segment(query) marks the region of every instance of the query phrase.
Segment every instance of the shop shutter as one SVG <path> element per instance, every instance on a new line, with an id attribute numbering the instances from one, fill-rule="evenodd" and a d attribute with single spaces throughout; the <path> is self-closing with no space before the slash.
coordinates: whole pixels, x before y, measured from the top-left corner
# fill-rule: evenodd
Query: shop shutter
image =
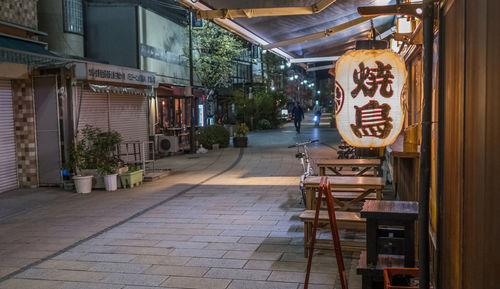
<path id="1" fill-rule="evenodd" d="M 117 94 L 110 94 L 110 128 L 119 132 L 124 142 L 137 141 L 141 143 L 141 144 L 149 139 L 148 126 L 148 104 L 147 97 L 139 95 Z M 138 163 L 140 158 L 135 158 Z M 124 161 L 131 161 L 130 158 Z"/>
<path id="2" fill-rule="evenodd" d="M 83 89 L 78 99 L 80 108 L 79 112 L 78 129 L 80 132 L 87 124 L 101 129 L 103 131 L 108 131 L 109 127 L 108 122 L 108 103 L 107 94 L 104 92 L 93 92 L 87 89 Z M 77 113 L 78 116 L 78 110 Z"/>
<path id="3" fill-rule="evenodd" d="M 9 80 L 0 80 L 0 165 L 0 192 L 2 192 L 17 188 L 18 186 L 16 163 L 16 150 L 14 134 L 13 108 L 12 101 L 11 84 Z"/>

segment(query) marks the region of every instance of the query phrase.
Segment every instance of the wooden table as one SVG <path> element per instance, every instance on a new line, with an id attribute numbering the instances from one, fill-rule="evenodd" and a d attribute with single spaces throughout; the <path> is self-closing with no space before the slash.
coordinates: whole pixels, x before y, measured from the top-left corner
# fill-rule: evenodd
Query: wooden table
<path id="1" fill-rule="evenodd" d="M 354 204 L 364 200 L 369 195 L 375 191 L 377 200 L 382 200 L 382 189 L 385 184 L 385 179 L 382 177 L 368 177 L 346 176 L 329 176 L 328 178 L 330 182 L 333 193 L 335 203 L 340 206 L 340 210 L 347 210 Z M 304 186 L 306 190 L 306 208 L 310 210 L 314 209 L 314 199 L 321 180 L 321 176 L 309 176 L 304 181 Z M 355 193 L 356 197 L 348 202 L 343 202 L 337 198 L 335 198 L 335 192 L 341 192 L 346 190 Z"/>
<path id="2" fill-rule="evenodd" d="M 352 174 L 356 176 L 370 176 L 369 172 L 372 173 L 371 169 L 373 169 L 373 176 L 379 176 L 378 171 L 381 163 L 380 159 L 322 159 L 315 162 L 319 169 L 320 176 L 326 175 L 326 169 L 327 169 L 337 176 L 344 176 L 347 174 L 342 174 L 338 169 L 339 167 L 353 169 L 351 168 L 356 167 L 363 168 L 358 171 L 353 171 Z"/>
<path id="3" fill-rule="evenodd" d="M 414 236 L 415 230 L 414 226 L 415 222 L 418 218 L 418 202 L 390 201 L 370 200 L 366 201 L 360 214 L 361 218 L 366 218 L 367 232 L 367 264 L 377 265 L 379 250 L 381 246 L 378 233 L 380 225 L 391 226 L 400 226 L 404 227 L 404 263 L 405 267 L 414 267 L 415 257 L 415 240 Z"/>

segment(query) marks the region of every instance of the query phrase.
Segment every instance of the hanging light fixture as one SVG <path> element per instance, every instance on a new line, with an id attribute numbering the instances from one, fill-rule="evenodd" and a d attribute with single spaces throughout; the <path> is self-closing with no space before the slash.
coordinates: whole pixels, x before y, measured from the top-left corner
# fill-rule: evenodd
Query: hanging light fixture
<path id="1" fill-rule="evenodd" d="M 369 148 L 386 146 L 393 143 L 403 127 L 404 115 L 402 94 L 407 74 L 403 58 L 389 49 L 363 49 L 347 52 L 336 63 L 336 84 L 335 88 L 336 118 L 337 127 L 344 140 L 352 146 Z"/>

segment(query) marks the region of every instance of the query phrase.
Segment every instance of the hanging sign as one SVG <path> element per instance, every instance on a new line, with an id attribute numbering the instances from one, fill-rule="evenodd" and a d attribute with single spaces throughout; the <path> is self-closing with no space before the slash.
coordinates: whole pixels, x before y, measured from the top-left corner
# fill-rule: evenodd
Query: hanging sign
<path id="1" fill-rule="evenodd" d="M 336 108 L 336 121 L 339 132 L 346 142 L 355 147 L 382 147 L 392 144 L 402 129 L 404 118 L 403 99 L 402 94 L 407 74 L 404 61 L 401 56 L 389 50 L 356 50 L 344 54 L 336 63 L 336 83 L 334 92 Z"/>

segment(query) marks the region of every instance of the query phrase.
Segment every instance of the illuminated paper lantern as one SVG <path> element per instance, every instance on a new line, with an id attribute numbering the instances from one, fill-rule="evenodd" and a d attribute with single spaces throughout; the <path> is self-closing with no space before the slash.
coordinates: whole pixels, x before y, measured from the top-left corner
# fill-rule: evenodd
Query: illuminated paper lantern
<path id="1" fill-rule="evenodd" d="M 401 56 L 389 50 L 356 50 L 344 54 L 336 63 L 336 83 L 334 92 L 336 108 L 336 119 L 337 127 L 344 140 L 352 146 L 359 147 L 383 147 L 393 143 L 403 127 L 404 115 L 403 105 L 404 101 L 402 93 L 405 85 L 407 74 L 404 61 Z"/>

